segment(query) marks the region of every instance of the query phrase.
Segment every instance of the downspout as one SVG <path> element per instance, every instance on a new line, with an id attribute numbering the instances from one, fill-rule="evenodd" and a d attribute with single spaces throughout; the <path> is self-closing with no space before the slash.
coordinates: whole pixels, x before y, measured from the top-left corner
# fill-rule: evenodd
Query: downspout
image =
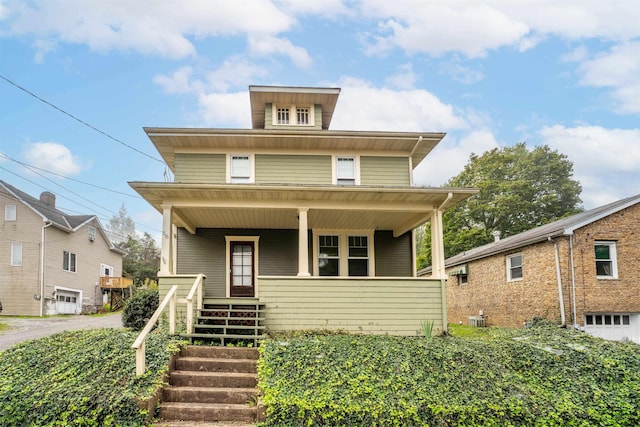
<path id="1" fill-rule="evenodd" d="M 560 265 L 559 258 L 559 254 L 558 245 L 557 241 L 549 237 L 548 240 L 553 242 L 554 244 L 555 259 L 557 280 L 559 300 L 561 320 L 561 326 L 564 327 L 566 326 L 566 319 L 565 314 L 564 299 L 562 285 Z"/>
<path id="2" fill-rule="evenodd" d="M 573 234 L 569 234 L 570 252 L 571 269 L 572 281 L 572 299 L 573 321 L 573 325 L 574 329 L 578 329 L 577 324 L 577 316 L 576 309 L 577 311 L 576 296 L 575 273 L 574 261 L 573 242 Z"/>
<path id="3" fill-rule="evenodd" d="M 41 272 L 40 279 L 40 317 L 43 317 L 44 313 L 44 292 L 45 270 L 45 229 L 53 224 L 49 221 L 46 221 L 44 226 L 42 227 L 41 238 L 41 257 L 40 274 Z"/>

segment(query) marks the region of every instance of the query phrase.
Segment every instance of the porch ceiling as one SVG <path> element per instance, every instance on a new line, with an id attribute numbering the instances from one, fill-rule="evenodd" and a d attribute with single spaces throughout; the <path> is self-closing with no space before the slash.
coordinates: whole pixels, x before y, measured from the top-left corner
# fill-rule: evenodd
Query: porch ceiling
<path id="1" fill-rule="evenodd" d="M 325 229 L 366 229 L 393 230 L 396 235 L 402 234 L 429 220 L 432 212 L 446 202 L 445 208 L 449 208 L 476 193 L 476 189 L 363 187 L 246 185 L 222 185 L 131 182 L 131 186 L 161 213 L 164 206 L 170 206 L 174 213 L 174 223 L 193 232 L 198 228 L 265 228 L 298 229 L 298 209 L 308 209 L 308 228 Z M 446 201 L 450 193 L 451 199 Z"/>

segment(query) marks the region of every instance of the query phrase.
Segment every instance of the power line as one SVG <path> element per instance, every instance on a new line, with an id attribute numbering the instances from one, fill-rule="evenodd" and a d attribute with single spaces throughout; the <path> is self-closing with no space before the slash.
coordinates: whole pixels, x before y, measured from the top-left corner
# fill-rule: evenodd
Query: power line
<path id="1" fill-rule="evenodd" d="M 141 200 L 145 200 L 139 196 L 133 195 L 103 187 L 76 179 L 60 174 L 32 165 L 20 161 L 10 157 L 4 153 L 0 152 L 0 156 L 6 159 L 14 162 L 21 165 L 21 166 L 31 168 L 45 172 L 52 175 L 56 176 L 76 182 L 96 188 L 118 194 Z"/>
<path id="2" fill-rule="evenodd" d="M 12 85 L 51 107 L 84 125 L 95 131 L 116 142 L 153 160 L 162 163 L 164 166 L 165 162 L 142 151 L 108 134 L 85 121 L 62 109 L 16 83 L 5 76 L 0 74 L 0 78 Z"/>

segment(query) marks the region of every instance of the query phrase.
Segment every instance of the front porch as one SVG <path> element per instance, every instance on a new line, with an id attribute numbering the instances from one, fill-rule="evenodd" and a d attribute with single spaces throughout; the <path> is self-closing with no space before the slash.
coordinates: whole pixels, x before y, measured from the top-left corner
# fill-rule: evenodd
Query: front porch
<path id="1" fill-rule="evenodd" d="M 203 294 L 200 302 L 178 306 L 178 324 L 182 323 L 186 326 L 185 333 L 194 339 L 215 338 L 224 343 L 224 339 L 245 339 L 255 341 L 263 338 L 266 333 L 308 330 L 329 330 L 360 334 L 387 334 L 409 336 L 421 335 L 423 322 L 433 322 L 433 331 L 446 331 L 447 323 L 445 281 L 438 279 L 383 277 L 294 277 L 258 276 L 258 295 L 254 298 L 209 298 Z M 160 299 L 165 296 L 173 286 L 177 286 L 177 301 L 194 300 L 193 296 L 204 288 L 204 279 L 198 284 L 197 275 L 168 275 L 159 277 Z M 214 335 L 204 336 L 208 331 Z"/>

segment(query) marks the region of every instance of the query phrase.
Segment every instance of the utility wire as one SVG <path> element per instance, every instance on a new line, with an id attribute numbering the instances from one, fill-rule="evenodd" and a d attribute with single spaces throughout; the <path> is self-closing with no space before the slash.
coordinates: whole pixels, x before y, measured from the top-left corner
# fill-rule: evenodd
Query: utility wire
<path id="1" fill-rule="evenodd" d="M 55 109 L 71 118 L 95 131 L 116 142 L 147 157 L 164 165 L 164 161 L 150 155 L 126 143 L 112 136 L 66 111 L 60 108 L 23 87 L 0 73 L 0 78 L 33 97 Z"/>
<path id="2" fill-rule="evenodd" d="M 46 173 L 66 179 L 86 185 L 103 190 L 137 199 L 144 200 L 142 197 L 122 192 L 93 184 L 79 180 L 60 174 L 25 163 L 15 159 L 9 156 L 4 153 L 0 152 L 0 156 L 6 159 L 21 165 L 21 166 L 39 170 Z"/>

